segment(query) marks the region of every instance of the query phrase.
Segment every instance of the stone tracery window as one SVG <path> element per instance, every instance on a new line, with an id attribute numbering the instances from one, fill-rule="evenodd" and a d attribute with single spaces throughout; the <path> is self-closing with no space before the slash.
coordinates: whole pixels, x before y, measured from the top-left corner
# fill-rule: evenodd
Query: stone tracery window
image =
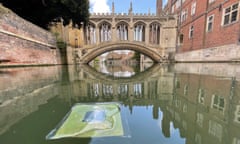
<path id="1" fill-rule="evenodd" d="M 128 40 L 128 25 L 123 23 L 122 23 L 118 25 L 117 28 L 117 36 L 118 40 L 124 41 L 122 40 Z"/>
<path id="2" fill-rule="evenodd" d="M 96 28 L 93 24 L 89 24 L 86 28 L 86 43 L 89 44 L 96 44 Z"/>
<path id="3" fill-rule="evenodd" d="M 142 42 L 145 41 L 145 28 L 144 24 L 136 24 L 134 27 L 134 41 L 138 41 Z"/>
<path id="4" fill-rule="evenodd" d="M 152 23 L 150 26 L 149 35 L 149 43 L 152 44 L 159 44 L 160 42 L 160 24 L 156 23 Z"/>
<path id="5" fill-rule="evenodd" d="M 111 34 L 111 25 L 107 23 L 104 23 L 100 25 L 100 42 L 104 42 L 111 41 L 111 37 L 112 39 Z"/>

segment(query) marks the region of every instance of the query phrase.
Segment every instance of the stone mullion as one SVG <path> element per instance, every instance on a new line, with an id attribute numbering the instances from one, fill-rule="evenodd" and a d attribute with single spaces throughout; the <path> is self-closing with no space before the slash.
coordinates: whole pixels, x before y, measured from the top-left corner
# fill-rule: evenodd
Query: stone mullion
<path id="1" fill-rule="evenodd" d="M 147 44 L 148 46 L 149 42 L 149 25 L 146 25 L 145 32 L 145 44 Z"/>
<path id="2" fill-rule="evenodd" d="M 96 44 L 99 44 L 100 36 L 99 27 L 96 27 Z"/>

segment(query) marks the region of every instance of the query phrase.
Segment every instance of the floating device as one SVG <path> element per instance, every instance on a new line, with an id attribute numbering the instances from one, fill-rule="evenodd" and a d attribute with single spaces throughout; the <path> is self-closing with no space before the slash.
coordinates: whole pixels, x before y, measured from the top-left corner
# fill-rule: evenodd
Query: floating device
<path id="1" fill-rule="evenodd" d="M 118 103 L 93 103 L 89 104 L 83 103 L 78 103 L 80 104 L 75 104 L 71 109 L 70 111 L 56 127 L 56 128 L 51 131 L 46 137 L 46 139 L 50 140 L 51 139 L 57 139 L 71 137 L 77 137 L 81 138 L 88 137 L 100 137 L 121 136 L 125 136 L 126 130 L 123 128 L 123 123 L 125 123 L 122 119 L 121 115 L 121 111 L 120 104 Z M 128 124 L 124 124 L 127 128 Z"/>

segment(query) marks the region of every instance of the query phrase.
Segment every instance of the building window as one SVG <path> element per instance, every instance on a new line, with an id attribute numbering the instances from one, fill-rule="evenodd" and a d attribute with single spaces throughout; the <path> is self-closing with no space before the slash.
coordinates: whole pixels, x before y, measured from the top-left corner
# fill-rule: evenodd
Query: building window
<path id="1" fill-rule="evenodd" d="M 210 120 L 209 123 L 209 129 L 208 130 L 209 134 L 210 134 L 216 137 L 220 140 L 222 139 L 223 132 L 223 128 L 222 125 L 214 121 Z"/>
<path id="2" fill-rule="evenodd" d="M 197 113 L 197 121 L 196 119 L 197 124 L 201 127 L 203 127 L 204 115 L 201 113 Z"/>
<path id="3" fill-rule="evenodd" d="M 209 4 L 215 2 L 215 0 L 209 0 Z"/>
<path id="4" fill-rule="evenodd" d="M 127 24 L 122 24 L 124 23 L 120 24 L 117 26 L 117 36 L 118 40 L 125 41 L 123 40 L 128 40 L 128 28 Z"/>
<path id="5" fill-rule="evenodd" d="M 156 23 L 152 23 L 151 25 L 150 23 L 149 38 L 149 43 L 152 44 L 159 44 L 160 42 L 160 24 Z"/>
<path id="6" fill-rule="evenodd" d="M 240 106 L 239 104 L 236 108 L 235 115 L 235 119 L 233 120 L 237 123 L 240 123 Z"/>
<path id="7" fill-rule="evenodd" d="M 225 99 L 224 98 L 217 95 L 213 95 L 212 100 L 212 108 L 216 109 L 220 111 L 224 112 L 225 106 Z"/>
<path id="8" fill-rule="evenodd" d="M 181 22 L 184 22 L 187 18 L 188 10 L 186 9 L 187 10 L 183 10 L 181 16 Z"/>
<path id="9" fill-rule="evenodd" d="M 182 43 L 183 45 L 184 35 L 183 34 L 180 34 L 179 40 L 181 45 Z"/>
<path id="10" fill-rule="evenodd" d="M 181 2 L 182 1 L 178 0 L 176 2 L 176 9 L 178 9 L 180 7 L 181 3 Z"/>
<path id="11" fill-rule="evenodd" d="M 173 5 L 171 9 L 171 13 L 174 13 L 175 9 L 175 5 Z"/>
<path id="12" fill-rule="evenodd" d="M 134 26 L 134 41 L 137 41 L 141 42 L 145 41 L 145 28 L 144 24 L 138 24 Z"/>
<path id="13" fill-rule="evenodd" d="M 212 15 L 208 17 L 207 20 L 207 32 L 208 32 L 212 31 L 213 27 L 213 24 L 214 16 Z"/>
<path id="14" fill-rule="evenodd" d="M 224 11 L 223 20 L 223 25 L 227 25 L 237 21 L 238 15 L 238 9 L 239 5 L 238 7 L 239 4 L 238 3 L 233 5 L 229 7 L 228 7 L 225 9 L 224 9 L 223 13 Z"/>
<path id="15" fill-rule="evenodd" d="M 204 104 L 205 98 L 205 94 L 204 89 L 201 89 L 201 87 L 198 91 L 198 103 L 203 104 Z"/>
<path id="16" fill-rule="evenodd" d="M 104 24 L 100 25 L 100 42 L 104 42 L 111 41 L 111 25 L 107 23 L 102 23 Z"/>
<path id="17" fill-rule="evenodd" d="M 196 10 L 196 1 L 192 3 L 191 8 L 191 15 L 193 16 L 195 14 Z"/>
<path id="18" fill-rule="evenodd" d="M 189 30 L 189 37 L 190 39 L 193 38 L 194 28 L 194 26 L 191 26 Z"/>

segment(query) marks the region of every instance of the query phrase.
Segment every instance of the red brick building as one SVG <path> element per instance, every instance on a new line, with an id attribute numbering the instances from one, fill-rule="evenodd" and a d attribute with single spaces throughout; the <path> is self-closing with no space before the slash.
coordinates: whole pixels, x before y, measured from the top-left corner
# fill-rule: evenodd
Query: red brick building
<path id="1" fill-rule="evenodd" d="M 240 45 L 239 47 L 240 38 L 239 4 L 240 4 L 239 0 L 169 0 L 165 10 L 168 13 L 178 14 L 178 24 L 177 51 L 176 58 L 180 61 L 235 61 L 235 60 L 239 61 L 240 57 Z M 186 59 L 187 56 L 190 59 Z"/>

